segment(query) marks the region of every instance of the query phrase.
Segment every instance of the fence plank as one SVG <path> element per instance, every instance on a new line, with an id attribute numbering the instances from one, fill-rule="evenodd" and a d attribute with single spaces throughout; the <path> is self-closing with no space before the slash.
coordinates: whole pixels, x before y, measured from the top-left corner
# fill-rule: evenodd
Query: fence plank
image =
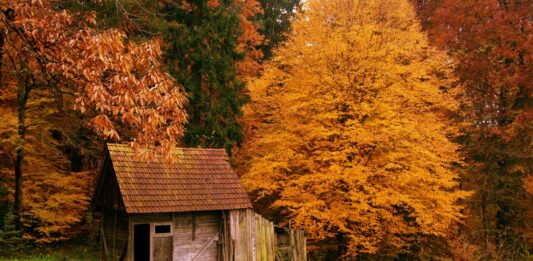
<path id="1" fill-rule="evenodd" d="M 231 260 L 248 261 L 275 261 L 278 255 L 278 251 L 284 248 L 288 250 L 288 257 L 292 261 L 306 261 L 306 240 L 304 231 L 291 229 L 285 229 L 285 235 L 289 239 L 286 246 L 278 246 L 278 241 L 281 243 L 283 240 L 279 241 L 278 236 L 284 236 L 276 234 L 274 224 L 256 213 L 250 209 L 245 210 L 233 210 L 229 212 L 229 227 L 231 238 L 231 243 L 234 244 L 230 251 Z"/>

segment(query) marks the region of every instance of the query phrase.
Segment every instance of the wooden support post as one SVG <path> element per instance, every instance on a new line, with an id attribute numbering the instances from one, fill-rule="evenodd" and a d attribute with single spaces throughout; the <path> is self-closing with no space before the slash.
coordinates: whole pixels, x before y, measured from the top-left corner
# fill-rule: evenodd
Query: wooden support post
<path id="1" fill-rule="evenodd" d="M 124 259 L 127 254 L 128 245 L 127 243 L 121 248 L 123 249 L 119 252 L 121 253 L 119 259 L 119 261 L 125 260 Z"/>
<path id="2" fill-rule="evenodd" d="M 117 233 L 117 212 L 118 211 L 114 210 L 114 221 L 113 226 L 114 230 L 113 241 L 113 260 L 116 261 L 116 254 L 117 248 L 116 250 Z"/>
<path id="3" fill-rule="evenodd" d="M 295 243 L 295 235 L 294 230 L 290 229 L 289 231 L 290 253 L 290 260 L 293 261 L 297 261 L 297 257 Z"/>
<path id="4" fill-rule="evenodd" d="M 192 240 L 195 241 L 196 239 L 196 235 L 197 225 L 196 216 L 193 212 L 192 214 Z"/>
<path id="5" fill-rule="evenodd" d="M 107 246 L 107 241 L 106 241 L 104 224 L 105 220 L 104 210 L 102 210 L 101 213 L 101 231 L 100 231 L 102 243 L 103 244 L 104 256 L 103 260 L 107 260 L 108 254 L 109 254 Z"/>
<path id="6" fill-rule="evenodd" d="M 132 216 L 131 214 L 127 214 L 128 222 L 128 244 L 128 256 L 127 254 L 128 259 L 126 260 L 133 260 L 134 252 L 134 228 L 132 220 Z"/>

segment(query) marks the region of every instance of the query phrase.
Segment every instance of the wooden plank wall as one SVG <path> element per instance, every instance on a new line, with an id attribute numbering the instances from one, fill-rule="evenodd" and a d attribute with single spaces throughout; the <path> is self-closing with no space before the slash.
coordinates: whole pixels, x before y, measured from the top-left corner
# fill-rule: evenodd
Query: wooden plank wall
<path id="1" fill-rule="evenodd" d="M 217 242 L 218 249 L 217 250 L 217 261 L 229 261 L 234 260 L 234 242 L 231 236 L 230 232 L 229 211 L 222 211 L 221 214 L 219 234 L 219 239 Z"/>
<path id="2" fill-rule="evenodd" d="M 274 224 L 266 219 L 255 213 L 255 217 L 256 223 L 255 221 L 256 231 L 256 260 L 261 261 L 274 261 L 276 252 L 276 239 L 274 229 Z"/>
<path id="3" fill-rule="evenodd" d="M 251 209 L 247 209 L 243 210 L 229 210 L 229 219 L 230 233 L 233 244 L 233 260 L 246 261 L 256 261 L 255 252 L 255 236 L 256 232 L 255 221 L 255 212 Z"/>
<path id="4" fill-rule="evenodd" d="M 286 243 L 278 247 L 289 253 L 284 258 L 280 255 L 277 255 L 278 250 L 277 239 L 277 235 L 274 228 L 274 224 L 256 213 L 250 209 L 245 210 L 233 210 L 229 211 L 229 219 L 230 235 L 232 243 L 233 257 L 232 261 L 276 261 L 280 259 L 294 261 L 306 261 L 306 240 L 304 230 L 285 229 L 284 235 L 279 235 L 287 238 Z"/>
<path id="5" fill-rule="evenodd" d="M 136 214 L 131 216 L 131 223 L 148 223 L 152 225 L 160 223 L 172 222 L 172 230 L 173 260 L 178 261 L 188 261 L 192 260 L 199 261 L 213 261 L 217 260 L 217 251 L 218 253 L 217 242 L 219 239 L 219 234 L 221 215 L 217 210 L 212 212 L 197 212 L 166 214 Z M 133 260 L 133 251 L 130 251 L 128 260 Z M 156 247 L 157 238 L 154 238 L 152 247 Z M 131 238 L 130 246 L 134 238 Z"/>
<path id="6" fill-rule="evenodd" d="M 219 238 L 220 218 L 220 214 L 216 212 L 206 212 L 203 213 L 176 214 L 174 218 L 173 238 L 174 244 L 174 260 L 179 261 L 188 261 L 192 260 L 199 261 L 212 261 L 217 260 L 217 242 Z"/>
<path id="7" fill-rule="evenodd" d="M 173 227 L 172 241 L 174 250 L 173 255 L 175 261 L 212 261 L 216 260 L 239 261 L 275 261 L 280 260 L 301 261 L 306 261 L 306 239 L 303 230 L 282 229 L 282 233 L 275 231 L 274 224 L 256 213 L 251 209 L 244 210 L 233 210 L 223 213 L 213 212 L 180 213 L 160 215 L 132 215 L 131 221 L 137 223 L 159 223 L 172 221 Z M 117 233 L 117 242 L 123 242 L 128 235 L 127 229 L 118 228 Z M 106 237 L 108 247 L 112 248 L 114 238 Z M 106 235 L 114 233 L 114 230 L 106 227 Z M 106 222 L 113 221 L 114 216 L 107 215 Z M 288 252 L 288 255 L 277 255 L 278 251 Z M 123 243 L 117 243 L 117 248 L 121 249 Z M 131 248 L 128 258 L 132 258 Z M 223 233 L 229 230 L 229 236 Z M 116 222 L 122 224 L 127 224 L 127 222 Z M 122 231 L 126 232 L 123 236 Z"/>
<path id="8" fill-rule="evenodd" d="M 303 230 L 297 230 L 291 229 L 288 231 L 290 235 L 290 245 L 291 253 L 290 251 L 291 260 L 294 261 L 305 261 L 307 260 L 306 253 L 306 239 L 305 234 Z"/>
<path id="9" fill-rule="evenodd" d="M 128 218 L 124 212 L 111 210 L 104 210 L 103 215 L 101 221 L 104 229 L 100 231 L 102 243 L 106 245 L 102 247 L 103 249 L 104 255 L 103 259 L 112 261 L 116 260 L 120 260 L 126 255 L 128 239 Z"/>

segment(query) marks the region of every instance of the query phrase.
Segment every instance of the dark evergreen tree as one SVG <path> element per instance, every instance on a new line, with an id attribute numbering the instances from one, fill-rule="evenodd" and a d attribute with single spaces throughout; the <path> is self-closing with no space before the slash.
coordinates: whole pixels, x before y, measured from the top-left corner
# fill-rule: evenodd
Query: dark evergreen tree
<path id="1" fill-rule="evenodd" d="M 236 52 L 237 38 L 241 32 L 241 28 L 237 10 L 232 5 L 232 0 L 222 0 L 217 2 L 205 0 L 191 0 L 174 5 L 169 4 L 163 8 L 162 12 L 165 16 L 167 23 L 164 39 L 168 46 L 166 53 L 166 59 L 171 73 L 187 90 L 189 97 L 189 105 L 187 109 L 189 116 L 184 142 L 185 146 L 218 147 L 226 148 L 230 152 L 232 147 L 239 144 L 242 140 L 242 129 L 237 117 L 241 114 L 241 108 L 247 99 L 243 83 L 238 80 L 236 76 L 235 62 L 243 58 L 243 54 Z"/>
<path id="2" fill-rule="evenodd" d="M 286 39 L 286 33 L 290 30 L 292 19 L 300 8 L 300 0 L 259 0 L 263 10 L 263 14 L 258 15 L 258 19 L 262 25 L 260 33 L 265 36 L 264 44 L 261 46 L 265 59 L 269 59 L 272 55 L 273 48 Z"/>
<path id="3" fill-rule="evenodd" d="M 237 77 L 236 62 L 242 60 L 246 54 L 237 51 L 242 28 L 239 16 L 241 10 L 234 0 L 204 0 L 168 1 L 161 7 L 158 1 L 146 0 L 137 2 L 121 1 L 108 1 L 83 3 L 78 0 L 62 0 L 62 6 L 71 9 L 83 11 L 96 11 L 100 27 L 117 27 L 125 31 L 130 39 L 145 39 L 155 37 L 162 37 L 165 43 L 165 58 L 170 74 L 187 90 L 189 97 L 188 114 L 189 118 L 182 146 L 226 148 L 230 153 L 232 147 L 239 145 L 243 137 L 241 125 L 238 121 L 242 106 L 247 100 L 244 84 Z"/>

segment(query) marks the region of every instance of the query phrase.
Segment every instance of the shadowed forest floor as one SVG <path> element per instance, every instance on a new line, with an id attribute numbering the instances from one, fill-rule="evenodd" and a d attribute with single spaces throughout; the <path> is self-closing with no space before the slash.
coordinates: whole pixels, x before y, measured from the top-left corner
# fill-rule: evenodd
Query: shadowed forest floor
<path id="1" fill-rule="evenodd" d="M 98 252 L 91 246 L 83 245 L 80 243 L 71 243 L 67 244 L 63 244 L 60 246 L 53 247 L 35 250 L 20 250 L 21 254 L 6 253 L 0 250 L 0 260 L 3 261 L 72 261 L 94 261 L 98 260 Z"/>

